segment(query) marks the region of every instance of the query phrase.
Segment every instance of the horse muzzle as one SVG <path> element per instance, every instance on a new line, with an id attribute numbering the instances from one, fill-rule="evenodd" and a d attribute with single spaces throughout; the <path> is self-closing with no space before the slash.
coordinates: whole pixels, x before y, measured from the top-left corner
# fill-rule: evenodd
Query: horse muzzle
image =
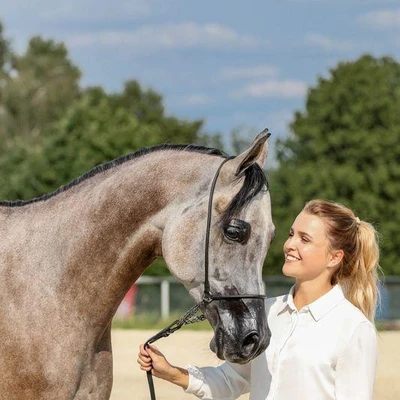
<path id="1" fill-rule="evenodd" d="M 222 301 L 205 312 L 206 315 L 214 329 L 214 336 L 210 343 L 210 348 L 221 360 L 225 360 L 230 362 L 243 364 L 249 362 L 260 354 L 268 347 L 270 338 L 270 333 L 267 325 L 264 300 L 260 299 L 253 299 L 255 300 Z"/>

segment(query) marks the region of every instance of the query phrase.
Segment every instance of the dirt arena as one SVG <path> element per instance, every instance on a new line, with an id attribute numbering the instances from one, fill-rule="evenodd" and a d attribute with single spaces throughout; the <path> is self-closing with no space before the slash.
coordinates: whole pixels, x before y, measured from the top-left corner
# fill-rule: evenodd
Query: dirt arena
<path id="1" fill-rule="evenodd" d="M 144 342 L 156 332 L 151 331 L 129 330 L 113 330 L 114 372 L 114 382 L 111 400 L 150 400 L 146 376 L 144 372 L 140 370 L 136 362 L 139 344 Z M 166 355 L 173 364 L 184 366 L 189 363 L 200 366 L 210 365 L 217 366 L 220 362 L 207 348 L 212 335 L 211 331 L 186 331 L 182 330 L 167 338 L 159 340 L 156 344 Z M 379 336 L 379 358 L 374 400 L 400 400 L 400 332 L 381 332 Z M 180 388 L 155 378 L 155 387 L 157 400 L 188 400 L 195 397 L 185 394 Z M 248 399 L 248 395 L 244 395 L 239 400 Z"/>

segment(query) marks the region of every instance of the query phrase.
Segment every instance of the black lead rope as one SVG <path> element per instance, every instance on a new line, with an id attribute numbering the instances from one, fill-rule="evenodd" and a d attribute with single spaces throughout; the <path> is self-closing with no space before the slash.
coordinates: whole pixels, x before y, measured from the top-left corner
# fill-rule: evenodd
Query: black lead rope
<path id="1" fill-rule="evenodd" d="M 180 319 L 176 320 L 155 335 L 148 339 L 145 344 L 145 348 L 148 348 L 151 343 L 153 343 L 161 338 L 166 337 L 178 330 L 183 326 L 205 320 L 205 316 L 202 314 L 196 317 L 195 318 L 195 314 L 199 311 L 202 301 L 194 306 Z M 153 378 L 151 371 L 147 371 L 146 373 L 150 392 L 151 400 L 156 400 L 155 393 Z"/>
<path id="2" fill-rule="evenodd" d="M 205 262 L 204 267 L 205 271 L 204 288 L 203 299 L 189 310 L 181 319 L 176 320 L 146 341 L 145 348 L 148 348 L 152 342 L 153 343 L 159 339 L 168 336 L 181 328 L 182 326 L 205 320 L 205 316 L 202 314 L 196 317 L 195 316 L 203 304 L 209 303 L 215 300 L 236 300 L 246 298 L 254 298 L 265 299 L 265 295 L 256 294 L 220 295 L 214 295 L 211 293 L 209 279 L 209 248 L 211 225 L 211 221 L 213 201 L 213 197 L 217 180 L 221 169 L 224 164 L 235 157 L 232 156 L 225 159 L 220 165 L 216 172 L 211 185 L 209 198 L 206 230 L 205 247 Z M 153 378 L 151 371 L 146 372 L 150 392 L 151 400 L 156 400 Z"/>

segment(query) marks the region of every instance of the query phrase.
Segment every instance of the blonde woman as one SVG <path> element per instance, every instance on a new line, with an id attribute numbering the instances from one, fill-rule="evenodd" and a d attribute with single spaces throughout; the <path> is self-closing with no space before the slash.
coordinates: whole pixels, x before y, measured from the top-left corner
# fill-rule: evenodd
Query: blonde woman
<path id="1" fill-rule="evenodd" d="M 250 392 L 250 400 L 372 400 L 377 356 L 377 345 L 375 328 L 373 323 L 377 299 L 377 284 L 379 253 L 376 232 L 371 224 L 359 220 L 350 209 L 336 203 L 320 200 L 313 200 L 308 203 L 294 221 L 283 249 L 285 257 L 283 274 L 295 278 L 295 284 L 287 295 L 267 300 L 268 323 L 271 333 L 271 341 L 266 351 L 248 364 L 239 365 L 226 362 L 220 366 L 199 368 L 192 366 L 185 368 L 172 366 L 154 346 L 146 349 L 141 345 L 138 361 L 143 371 L 152 370 L 153 375 L 176 384 L 201 399 L 235 399 L 244 393 Z"/>

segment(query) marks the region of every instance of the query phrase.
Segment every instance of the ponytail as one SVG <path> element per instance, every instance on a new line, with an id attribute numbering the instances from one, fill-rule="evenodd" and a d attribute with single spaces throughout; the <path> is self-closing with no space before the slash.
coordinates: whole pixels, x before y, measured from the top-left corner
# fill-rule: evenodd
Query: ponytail
<path id="1" fill-rule="evenodd" d="M 373 322 L 379 295 L 378 285 L 379 261 L 379 253 L 378 238 L 376 230 L 370 223 L 360 220 L 354 215 L 353 211 L 340 204 L 321 200 L 313 200 L 306 204 L 303 211 L 321 217 L 326 224 L 329 243 L 331 250 L 335 249 L 339 249 L 343 250 L 344 254 L 343 258 L 338 268 L 333 275 L 331 281 L 332 284 L 340 284 L 347 299 L 354 305 L 361 310 L 370 321 Z"/>

